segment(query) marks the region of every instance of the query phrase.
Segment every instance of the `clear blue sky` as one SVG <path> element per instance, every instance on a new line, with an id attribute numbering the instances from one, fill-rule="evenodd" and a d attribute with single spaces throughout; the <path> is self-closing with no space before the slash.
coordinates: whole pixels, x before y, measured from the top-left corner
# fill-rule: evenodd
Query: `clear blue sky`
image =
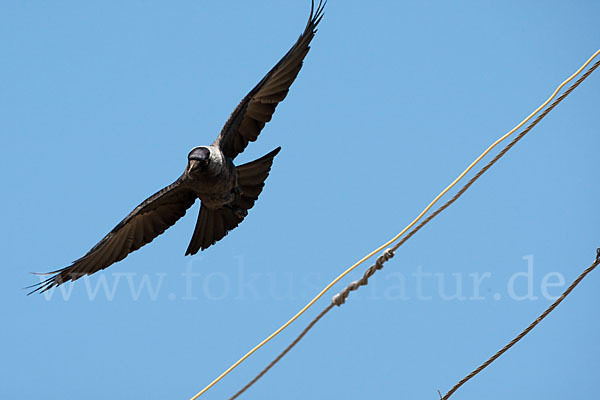
<path id="1" fill-rule="evenodd" d="M 100 274 L 76 282 L 71 292 L 26 297 L 24 287 L 37 281 L 29 272 L 56 269 L 81 256 L 138 203 L 180 175 L 191 147 L 212 142 L 232 109 L 290 47 L 305 26 L 310 1 L 158 1 L 40 2 L 7 0 L 0 3 L 0 123 L 2 154 L 0 165 L 3 186 L 2 245 L 0 397 L 64 399 L 188 399 L 291 316 L 346 267 L 398 232 L 490 143 L 523 119 L 600 46 L 599 2 L 530 1 L 428 2 L 331 0 L 304 67 L 286 99 L 259 138 L 238 160 L 243 163 L 283 146 L 261 198 L 242 225 L 215 246 L 192 258 L 183 256 L 194 226 L 198 206 L 156 241 Z M 446 213 L 408 242 L 372 283 L 326 317 L 297 347 L 244 398 L 434 399 L 523 329 L 565 288 L 593 260 L 599 237 L 598 180 L 600 72 L 596 72 Z M 596 395 L 600 358 L 598 313 L 600 270 L 592 275 L 534 332 L 458 393 L 456 399 L 582 398 Z M 207 400 L 230 396 L 290 341 L 331 298 L 332 291 L 313 310 L 208 393 Z M 343 281 L 337 290 L 362 274 L 362 269 Z M 477 294 L 472 280 L 481 279 Z"/>

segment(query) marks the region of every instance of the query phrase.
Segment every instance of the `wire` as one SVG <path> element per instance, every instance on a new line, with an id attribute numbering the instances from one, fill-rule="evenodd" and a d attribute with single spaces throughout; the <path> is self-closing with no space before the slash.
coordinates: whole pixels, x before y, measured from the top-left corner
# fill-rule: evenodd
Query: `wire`
<path id="1" fill-rule="evenodd" d="M 253 379 L 233 396 L 228 400 L 233 400 L 237 398 L 255 383 L 298 343 L 321 318 L 332 309 L 334 305 L 340 306 L 345 303 L 351 291 L 355 291 L 360 287 L 368 284 L 368 279 L 378 270 L 382 269 L 385 263 L 394 256 L 395 251 L 428 223 L 451 205 L 459 198 L 490 168 L 514 146 L 554 108 L 565 98 L 600 65 L 600 61 L 598 61 L 587 71 L 571 86 L 564 92 L 518 135 L 507 145 L 489 162 L 483 167 L 450 199 L 432 213 L 398 242 L 392 247 L 387 249 L 378 257 L 376 262 L 365 271 L 362 278 L 349 284 L 346 288 L 334 296 L 331 303 L 316 317 L 309 324 L 294 341 Z M 597 257 L 600 261 L 600 250 L 599 248 Z M 466 382 L 472 376 L 460 383 Z"/>
<path id="2" fill-rule="evenodd" d="M 562 293 L 560 297 L 547 308 L 544 312 L 516 337 L 481 365 L 461 380 L 449 391 L 446 394 L 441 400 L 446 400 L 450 398 L 450 396 L 464 384 L 488 366 L 513 346 L 525 336 L 537 325 L 553 311 L 589 273 L 595 269 L 600 263 L 600 247 L 597 251 L 597 256 L 595 261 L 577 277 L 575 281 Z"/>
<path id="3" fill-rule="evenodd" d="M 289 320 L 265 339 L 258 344 L 199 392 L 190 400 L 196 400 L 259 349 L 271 340 L 285 329 L 305 312 L 330 289 L 343 278 L 364 262 L 397 240 L 412 227 L 436 204 L 438 200 L 460 181 L 475 165 L 493 149 L 531 119 L 536 114 L 548 104 L 566 84 L 572 80 L 596 57 L 600 54 L 600 48 L 574 73 L 570 77 L 560 84 L 548 99 L 520 123 L 496 141 L 490 146 L 478 157 L 447 187 L 408 225 L 398 234 L 388 241 L 371 252 L 347 269 L 330 283 L 305 306 Z"/>
<path id="4" fill-rule="evenodd" d="M 334 307 L 334 303 L 330 303 L 321 313 L 317 315 L 296 338 L 293 342 L 289 345 L 268 365 L 254 378 L 234 395 L 228 399 L 230 400 L 234 400 L 237 398 L 261 378 L 293 348 L 312 328 L 316 323 Z"/>

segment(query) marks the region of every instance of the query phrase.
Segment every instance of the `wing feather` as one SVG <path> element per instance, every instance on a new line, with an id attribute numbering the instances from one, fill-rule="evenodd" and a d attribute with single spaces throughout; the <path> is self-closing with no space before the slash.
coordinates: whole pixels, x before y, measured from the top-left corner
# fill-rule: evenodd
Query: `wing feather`
<path id="1" fill-rule="evenodd" d="M 181 185 L 181 179 L 161 190 L 140 204 L 109 233 L 87 253 L 67 267 L 50 273 L 54 275 L 34 286 L 35 288 L 31 293 L 38 291 L 43 292 L 70 280 L 74 281 L 85 275 L 89 275 L 106 268 L 114 263 L 123 259 L 130 253 L 149 243 L 173 224 L 186 213 L 187 209 L 194 203 L 197 197 L 195 193 Z"/>
<path id="2" fill-rule="evenodd" d="M 323 16 L 323 10 L 326 2 L 321 0 L 315 10 L 313 0 L 310 15 L 304 31 L 294 45 L 288 52 L 246 96 L 235 109 L 225 124 L 219 136 L 212 145 L 218 145 L 225 155 L 233 159 L 245 149 L 249 142 L 255 141 L 266 123 L 270 121 L 277 106 L 287 95 L 290 87 L 296 78 L 302 66 L 304 60 L 310 48 L 310 43 L 316 32 L 316 28 Z"/>

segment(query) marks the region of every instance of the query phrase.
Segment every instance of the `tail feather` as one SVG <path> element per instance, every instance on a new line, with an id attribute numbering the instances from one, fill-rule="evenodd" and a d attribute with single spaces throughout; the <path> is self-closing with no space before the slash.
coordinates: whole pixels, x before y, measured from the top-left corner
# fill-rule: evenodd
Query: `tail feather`
<path id="1" fill-rule="evenodd" d="M 204 250 L 224 237 L 231 230 L 238 226 L 247 215 L 247 211 L 253 207 L 264 186 L 265 181 L 269 174 L 274 158 L 282 148 L 280 146 L 266 155 L 254 161 L 236 167 L 238 174 L 238 185 L 241 193 L 232 204 L 219 209 L 211 209 L 202 205 L 199 214 L 195 230 L 185 255 L 195 255 L 200 249 Z"/>

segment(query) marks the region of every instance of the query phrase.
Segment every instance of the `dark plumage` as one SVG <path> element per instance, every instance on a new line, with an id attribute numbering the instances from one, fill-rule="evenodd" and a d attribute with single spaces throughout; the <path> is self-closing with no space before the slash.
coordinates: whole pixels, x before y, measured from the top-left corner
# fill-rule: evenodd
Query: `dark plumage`
<path id="1" fill-rule="evenodd" d="M 36 285 L 32 293 L 38 291 L 43 292 L 70 280 L 76 280 L 85 275 L 90 275 L 123 259 L 130 253 L 150 242 L 180 219 L 198 198 L 202 202 L 196 226 L 185 255 L 192 255 L 211 246 L 240 224 L 258 199 L 279 148 L 252 162 L 238 166 L 233 165 L 234 158 L 244 151 L 249 142 L 255 141 L 266 123 L 270 121 L 277 105 L 284 100 L 301 67 L 322 16 L 325 3 L 321 1 L 315 10 L 313 1 L 310 16 L 304 31 L 291 49 L 244 98 L 230 116 L 216 140 L 209 146 L 196 147 L 188 154 L 188 163 L 184 173 L 175 182 L 159 191 L 138 206 L 85 255 L 63 269 L 47 273 L 54 275 Z"/>

